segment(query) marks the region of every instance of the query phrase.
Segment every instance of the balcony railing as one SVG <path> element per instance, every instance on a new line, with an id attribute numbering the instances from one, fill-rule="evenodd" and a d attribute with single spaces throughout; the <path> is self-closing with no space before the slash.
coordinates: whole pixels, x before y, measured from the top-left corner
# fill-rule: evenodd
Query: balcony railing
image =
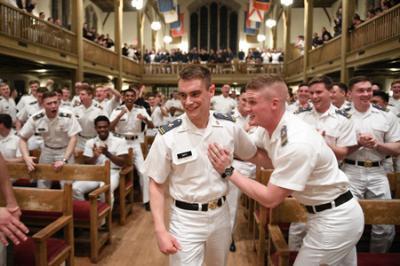
<path id="1" fill-rule="evenodd" d="M 339 37 L 335 37 L 335 38 L 314 49 L 310 51 L 309 52 L 309 64 L 311 67 L 331 62 L 332 61 L 340 58 L 341 48 L 341 38 Z"/>
<path id="2" fill-rule="evenodd" d="M 400 3 L 394 7 L 375 17 L 365 22 L 354 29 L 350 36 L 350 52 L 356 51 L 381 42 L 400 36 Z"/>
<path id="3" fill-rule="evenodd" d="M 206 64 L 202 64 L 210 69 L 213 74 L 222 74 L 220 75 L 229 74 L 248 74 L 267 73 L 271 73 L 278 74 L 282 73 L 282 64 L 271 64 L 236 62 L 237 63 L 222 64 L 210 63 Z M 145 64 L 144 67 L 145 74 L 166 74 L 168 75 L 173 74 L 177 75 L 182 69 L 191 64 L 183 63 L 152 63 L 150 64 Z"/>
<path id="4" fill-rule="evenodd" d="M 2 3 L 0 3 L 0 33 L 6 35 L 19 41 L 27 42 L 35 44 L 38 44 L 56 49 L 60 51 L 75 54 L 76 52 L 76 36 L 74 33 L 52 24 L 38 18 L 32 15 L 15 8 Z"/>
<path id="5" fill-rule="evenodd" d="M 128 74 L 138 76 L 142 75 L 142 71 L 139 63 L 134 61 L 133 60 L 128 58 L 124 56 L 123 57 L 123 63 L 122 61 L 123 67 L 123 71 Z"/>
<path id="6" fill-rule="evenodd" d="M 93 63 L 91 64 L 96 64 L 109 68 L 113 70 L 117 70 L 118 66 L 118 57 L 116 52 L 108 50 L 108 49 L 93 42 L 92 41 L 84 40 L 83 44 L 84 54 L 84 60 Z"/>
<path id="7" fill-rule="evenodd" d="M 293 60 L 288 62 L 287 69 L 287 71 L 286 76 L 290 76 L 300 74 L 303 72 L 304 61 L 304 57 L 302 56 L 300 56 Z"/>

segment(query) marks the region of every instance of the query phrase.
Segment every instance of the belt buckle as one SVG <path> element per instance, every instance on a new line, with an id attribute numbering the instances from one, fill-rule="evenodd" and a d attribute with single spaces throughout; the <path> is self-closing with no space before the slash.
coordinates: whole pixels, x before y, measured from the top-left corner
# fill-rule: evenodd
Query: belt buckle
<path id="1" fill-rule="evenodd" d="M 217 208 L 218 206 L 218 200 L 213 200 L 212 202 L 211 200 L 208 204 L 208 208 L 212 210 Z"/>
<path id="2" fill-rule="evenodd" d="M 364 167 L 365 167 L 369 168 L 373 166 L 373 162 L 371 160 L 368 160 L 364 161 Z"/>

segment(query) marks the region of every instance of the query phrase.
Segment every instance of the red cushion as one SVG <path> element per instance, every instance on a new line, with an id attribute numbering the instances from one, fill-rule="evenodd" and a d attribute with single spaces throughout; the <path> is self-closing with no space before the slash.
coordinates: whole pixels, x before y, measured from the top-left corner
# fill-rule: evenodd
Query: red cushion
<path id="1" fill-rule="evenodd" d="M 13 186 L 18 187 L 36 187 L 36 182 L 33 182 L 33 180 L 29 178 L 20 178 L 18 179 L 13 182 Z"/>
<path id="2" fill-rule="evenodd" d="M 89 221 L 90 219 L 90 203 L 91 202 L 87 201 L 74 200 L 73 203 L 73 214 L 74 220 L 79 221 Z M 103 202 L 99 201 L 97 203 L 98 210 L 97 208 L 98 213 L 100 213 L 109 207 L 109 205 Z"/>
<path id="3" fill-rule="evenodd" d="M 63 215 L 62 214 L 61 212 L 55 212 L 39 211 L 35 211 L 23 210 L 22 213 L 22 219 L 27 220 L 47 219 L 54 220 L 59 217 Z"/>
<path id="4" fill-rule="evenodd" d="M 289 265 L 293 265 L 294 262 L 296 258 L 298 252 L 296 251 L 290 251 L 289 254 Z M 276 253 L 272 254 L 271 259 L 273 263 L 273 265 L 280 265 L 279 262 L 279 257 L 277 253 L 275 252 Z"/>
<path id="5" fill-rule="evenodd" d="M 400 265 L 400 253 L 387 253 L 383 254 L 379 253 L 366 253 L 362 252 L 357 254 L 358 266 L 381 266 L 396 265 Z"/>
<path id="6" fill-rule="evenodd" d="M 14 262 L 16 266 L 24 266 L 35 265 L 35 244 L 32 238 L 30 236 L 26 241 L 14 246 L 13 250 L 14 258 Z M 51 238 L 47 240 L 47 258 L 49 262 L 56 257 L 63 250 L 68 247 L 67 243 L 61 239 Z"/>

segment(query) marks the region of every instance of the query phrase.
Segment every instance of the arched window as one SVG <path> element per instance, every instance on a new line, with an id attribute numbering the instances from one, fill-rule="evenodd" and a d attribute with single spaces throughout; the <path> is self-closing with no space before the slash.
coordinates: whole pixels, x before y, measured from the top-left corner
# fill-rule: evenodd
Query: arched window
<path id="1" fill-rule="evenodd" d="M 214 50 L 230 48 L 235 53 L 237 52 L 238 42 L 238 13 L 223 3 L 212 2 L 212 3 L 204 5 L 190 13 L 190 48 L 196 47 L 208 50 L 212 49 Z"/>

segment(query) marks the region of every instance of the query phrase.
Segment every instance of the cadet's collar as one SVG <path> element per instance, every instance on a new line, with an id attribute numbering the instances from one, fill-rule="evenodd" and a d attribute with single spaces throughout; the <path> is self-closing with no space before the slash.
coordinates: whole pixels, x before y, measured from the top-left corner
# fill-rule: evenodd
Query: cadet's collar
<path id="1" fill-rule="evenodd" d="M 319 113 L 315 110 L 315 106 L 312 111 L 320 117 L 333 116 L 335 115 L 335 108 L 331 103 L 329 107 L 324 113 Z"/>

